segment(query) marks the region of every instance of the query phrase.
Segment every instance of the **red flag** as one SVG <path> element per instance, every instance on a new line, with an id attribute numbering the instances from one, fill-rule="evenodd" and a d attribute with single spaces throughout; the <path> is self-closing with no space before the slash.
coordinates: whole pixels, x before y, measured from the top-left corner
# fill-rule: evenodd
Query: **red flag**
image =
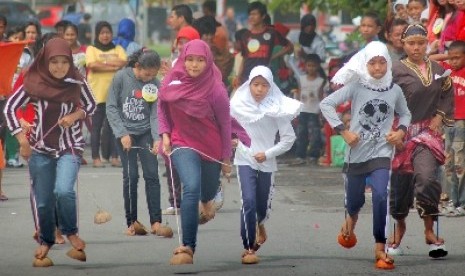
<path id="1" fill-rule="evenodd" d="M 26 44 L 27 44 L 31 41 L 22 41 L 20 42 L 0 42 L 0 95 L 5 96 L 9 96 L 12 92 L 12 83 L 13 77 L 18 65 L 21 55 Z"/>

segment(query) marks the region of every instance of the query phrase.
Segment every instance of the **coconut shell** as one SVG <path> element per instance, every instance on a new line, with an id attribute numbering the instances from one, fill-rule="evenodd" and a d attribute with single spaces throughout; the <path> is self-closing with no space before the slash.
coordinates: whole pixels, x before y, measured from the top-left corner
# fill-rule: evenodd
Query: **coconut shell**
<path id="1" fill-rule="evenodd" d="M 355 234 L 353 233 L 348 236 L 349 237 L 343 237 L 345 236 L 341 233 L 340 233 L 337 238 L 339 244 L 345 248 L 351 248 L 355 246 L 357 242 L 357 238 Z"/>
<path id="2" fill-rule="evenodd" d="M 170 265 L 180 265 L 189 264 L 193 264 L 193 256 L 189 255 L 191 254 L 181 252 L 174 255 L 173 256 L 170 260 Z"/>
<path id="3" fill-rule="evenodd" d="M 111 214 L 106 211 L 102 210 L 98 210 L 94 217 L 94 223 L 97 224 L 102 224 L 107 222 L 111 220 L 112 218 Z"/>
<path id="4" fill-rule="evenodd" d="M 259 262 L 259 258 L 254 254 L 247 254 L 242 257 L 242 263 L 245 264 L 257 264 Z"/>
<path id="5" fill-rule="evenodd" d="M 167 238 L 172 238 L 173 236 L 173 232 L 172 228 L 166 225 L 160 225 L 160 226 L 157 230 L 155 234 L 158 236 L 164 237 Z"/>
<path id="6" fill-rule="evenodd" d="M 34 259 L 33 263 L 33 267 L 49 267 L 54 265 L 51 259 L 47 257 L 46 257 L 42 259 Z"/>
<path id="7" fill-rule="evenodd" d="M 78 250 L 74 248 L 72 248 L 67 252 L 67 256 L 71 257 L 70 258 L 78 260 L 82 262 L 86 262 L 86 255 L 84 251 L 82 250 Z"/>
<path id="8" fill-rule="evenodd" d="M 136 235 L 147 235 L 148 233 L 148 232 L 145 227 L 144 225 L 137 221 L 136 220 L 133 224 L 134 230 Z"/>

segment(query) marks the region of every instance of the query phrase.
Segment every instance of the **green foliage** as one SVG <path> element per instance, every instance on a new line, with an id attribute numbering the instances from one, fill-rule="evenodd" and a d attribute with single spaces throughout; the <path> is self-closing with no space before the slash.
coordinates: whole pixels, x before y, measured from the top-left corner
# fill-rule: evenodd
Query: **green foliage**
<path id="1" fill-rule="evenodd" d="M 280 9 L 286 11 L 295 11 L 299 9 L 301 3 L 306 3 L 313 9 L 317 9 L 325 12 L 329 12 L 335 14 L 342 10 L 349 12 L 352 17 L 355 17 L 363 14 L 368 11 L 375 11 L 379 13 L 382 19 L 386 17 L 387 5 L 388 0 L 304 0 L 300 1 L 292 0 L 271 0 L 269 7 L 271 10 Z"/>

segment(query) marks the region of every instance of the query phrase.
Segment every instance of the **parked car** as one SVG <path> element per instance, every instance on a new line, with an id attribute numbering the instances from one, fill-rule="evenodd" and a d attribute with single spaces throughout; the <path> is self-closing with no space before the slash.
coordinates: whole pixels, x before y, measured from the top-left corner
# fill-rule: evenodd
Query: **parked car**
<path id="1" fill-rule="evenodd" d="M 18 2 L 10 1 L 6 1 L 0 0 L 0 14 L 6 16 L 8 23 L 8 28 L 20 25 L 30 21 L 34 21 L 39 22 L 38 18 L 36 14 L 30 7 L 28 4 Z"/>

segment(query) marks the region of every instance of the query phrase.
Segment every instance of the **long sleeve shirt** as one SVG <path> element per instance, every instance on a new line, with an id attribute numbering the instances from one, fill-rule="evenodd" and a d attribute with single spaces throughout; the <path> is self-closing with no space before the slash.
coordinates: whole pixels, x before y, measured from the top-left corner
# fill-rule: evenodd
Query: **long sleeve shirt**
<path id="1" fill-rule="evenodd" d="M 350 131 L 359 134 L 360 140 L 356 146 L 346 148 L 345 161 L 347 167 L 349 163 L 351 168 L 347 168 L 346 172 L 361 173 L 368 172 L 378 168 L 390 168 L 390 162 L 392 155 L 393 147 L 387 142 L 385 137 L 392 129 L 395 114 L 399 115 L 399 128 L 406 130 L 410 123 L 411 117 L 402 89 L 394 83 L 389 90 L 380 92 L 365 87 L 358 83 L 352 83 L 345 86 L 323 99 L 320 105 L 322 113 L 330 125 L 334 128 L 339 127 L 343 124 L 336 112 L 336 107 L 341 104 L 347 101 L 351 101 L 351 116 Z"/>
<path id="2" fill-rule="evenodd" d="M 132 134 L 137 135 L 143 134 L 150 130 L 153 140 L 159 140 L 158 131 L 157 108 L 156 102 L 150 103 L 145 100 L 142 95 L 142 91 L 145 86 L 155 89 L 158 85 L 158 81 L 154 80 L 146 83 L 136 79 L 132 68 L 125 68 L 116 73 L 110 86 L 109 93 L 106 104 L 106 113 L 111 127 L 116 138 L 120 138 L 126 135 Z"/>
<path id="3" fill-rule="evenodd" d="M 251 139 L 251 143 L 250 147 L 245 147 L 241 142 L 236 150 L 234 165 L 246 165 L 256 170 L 259 170 L 263 172 L 272 172 L 277 171 L 277 166 L 276 157 L 288 151 L 292 146 L 296 138 L 293 128 L 289 119 L 285 118 L 274 118 L 266 116 L 253 123 L 242 125 Z M 264 152 L 266 157 L 266 161 L 259 163 L 255 160 L 254 155 L 260 152 Z M 275 137 L 279 131 L 279 142 L 275 145 Z"/>
<path id="4" fill-rule="evenodd" d="M 193 147 L 194 148 L 208 154 L 212 157 L 218 159 L 228 159 L 232 156 L 231 137 L 231 123 L 229 101 L 227 94 L 222 91 L 213 91 L 208 99 L 213 111 L 213 117 L 197 118 L 189 115 L 182 110 L 176 107 L 176 103 L 168 103 L 158 99 L 158 132 L 160 135 L 166 133 L 171 134 L 171 141 L 172 145 Z"/>
<path id="5" fill-rule="evenodd" d="M 94 97 L 86 82 L 81 87 L 81 92 L 80 103 L 76 105 L 72 103 L 58 103 L 40 99 L 36 100 L 30 98 L 22 85 L 7 101 L 4 112 L 9 130 L 14 135 L 22 131 L 20 123 L 15 114 L 16 110 L 29 103 L 33 103 L 35 114 L 32 130 L 28 139 L 31 146 L 35 151 L 57 157 L 66 152 L 73 152 L 82 153 L 85 145 L 85 141 L 82 135 L 81 127 L 81 123 L 78 119 L 71 127 L 67 128 L 62 127 L 57 124 L 59 119 L 74 112 L 79 108 L 83 110 L 86 116 L 92 115 L 96 106 Z"/>

